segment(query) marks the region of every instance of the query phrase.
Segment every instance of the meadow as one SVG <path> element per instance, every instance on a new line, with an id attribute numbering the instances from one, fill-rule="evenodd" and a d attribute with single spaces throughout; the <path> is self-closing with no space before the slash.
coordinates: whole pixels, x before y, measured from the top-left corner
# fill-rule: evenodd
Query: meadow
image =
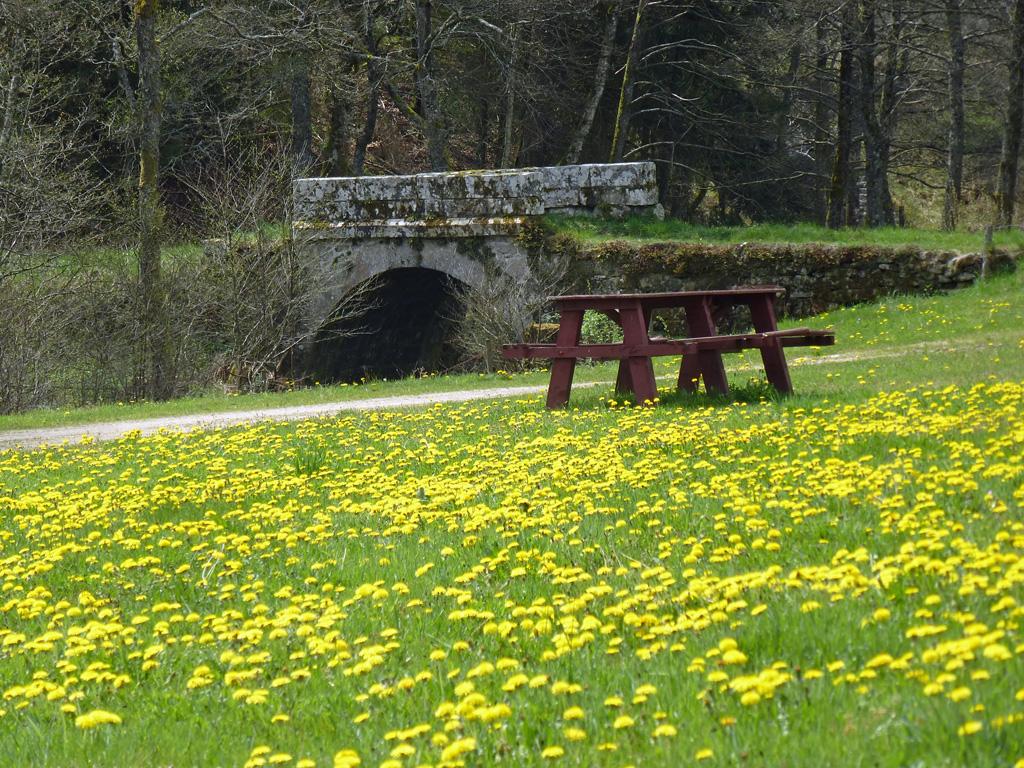
<path id="1" fill-rule="evenodd" d="M 668 218 L 661 220 L 651 217 L 637 216 L 615 219 L 552 216 L 548 218 L 555 228 L 585 242 L 602 242 L 610 240 L 624 240 L 638 242 L 691 242 L 717 244 L 737 244 L 746 242 L 769 243 L 816 243 L 847 246 L 878 246 L 889 247 L 912 246 L 925 249 L 953 250 L 967 252 L 979 252 L 985 248 L 985 233 L 983 229 L 972 231 L 964 229 L 953 231 L 907 227 L 880 227 L 876 228 L 854 227 L 832 228 L 810 223 L 779 224 L 769 223 L 730 226 L 694 224 L 677 219 Z M 1017 228 L 994 231 L 993 246 L 1017 251 L 1024 246 L 1024 232 Z"/>
<path id="2" fill-rule="evenodd" d="M 0 765 L 65 766 L 531 766 L 1024 765 L 1024 279 L 1016 274 L 947 296 L 892 299 L 802 322 L 838 329 L 836 349 L 791 353 L 796 397 L 774 399 L 755 381 L 756 357 L 733 356 L 734 398 L 665 396 L 657 408 L 631 408 L 603 387 L 577 390 L 569 410 L 547 413 L 541 396 L 187 434 L 175 433 L 0 454 Z"/>

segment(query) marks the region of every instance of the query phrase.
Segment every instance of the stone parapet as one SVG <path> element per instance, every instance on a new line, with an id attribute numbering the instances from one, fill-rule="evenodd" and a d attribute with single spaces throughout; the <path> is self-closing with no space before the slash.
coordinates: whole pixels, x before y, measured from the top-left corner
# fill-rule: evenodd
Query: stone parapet
<path id="1" fill-rule="evenodd" d="M 297 179 L 294 188 L 294 217 L 296 233 L 314 239 L 353 238 L 503 236 L 517 233 L 525 218 L 549 213 L 619 215 L 634 213 L 660 214 L 654 163 L 598 164 L 390 176 Z"/>

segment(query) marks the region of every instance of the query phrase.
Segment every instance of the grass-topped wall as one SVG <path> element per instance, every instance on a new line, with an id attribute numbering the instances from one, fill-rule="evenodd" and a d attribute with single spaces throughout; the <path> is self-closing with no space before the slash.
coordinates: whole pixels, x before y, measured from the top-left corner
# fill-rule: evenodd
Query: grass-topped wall
<path id="1" fill-rule="evenodd" d="M 925 250 L 913 246 L 827 245 L 812 243 L 776 244 L 743 243 L 731 244 L 614 241 L 584 244 L 577 241 L 571 274 L 578 289 L 596 292 L 674 290 L 724 288 L 740 285 L 777 284 L 787 289 L 779 307 L 786 315 L 807 315 L 892 294 L 930 293 L 970 284 L 983 274 L 1013 268 L 1019 251 L 1006 249 L 970 253 L 948 250 Z M 567 247 L 565 236 L 555 236 L 552 247 L 564 252 Z"/>

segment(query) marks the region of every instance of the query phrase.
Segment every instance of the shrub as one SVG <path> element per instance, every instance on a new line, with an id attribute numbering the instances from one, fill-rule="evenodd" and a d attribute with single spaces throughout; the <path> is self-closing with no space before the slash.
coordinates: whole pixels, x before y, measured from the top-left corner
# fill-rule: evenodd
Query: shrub
<path id="1" fill-rule="evenodd" d="M 618 324 L 605 315 L 595 311 L 586 311 L 582 325 L 581 342 L 591 344 L 607 344 L 621 342 L 623 338 L 622 331 Z"/>

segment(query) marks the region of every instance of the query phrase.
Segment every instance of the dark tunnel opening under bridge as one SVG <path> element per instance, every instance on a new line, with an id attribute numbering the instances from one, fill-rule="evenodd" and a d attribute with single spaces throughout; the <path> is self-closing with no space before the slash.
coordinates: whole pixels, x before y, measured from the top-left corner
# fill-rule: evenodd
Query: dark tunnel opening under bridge
<path id="1" fill-rule="evenodd" d="M 416 374 L 442 372 L 455 367 L 461 360 L 454 338 L 463 309 L 462 295 L 465 285 L 449 275 L 432 269 L 415 267 L 393 269 L 376 276 L 361 287 L 356 311 L 325 324 L 317 334 L 306 359 L 309 377 L 322 384 L 400 378 Z"/>

